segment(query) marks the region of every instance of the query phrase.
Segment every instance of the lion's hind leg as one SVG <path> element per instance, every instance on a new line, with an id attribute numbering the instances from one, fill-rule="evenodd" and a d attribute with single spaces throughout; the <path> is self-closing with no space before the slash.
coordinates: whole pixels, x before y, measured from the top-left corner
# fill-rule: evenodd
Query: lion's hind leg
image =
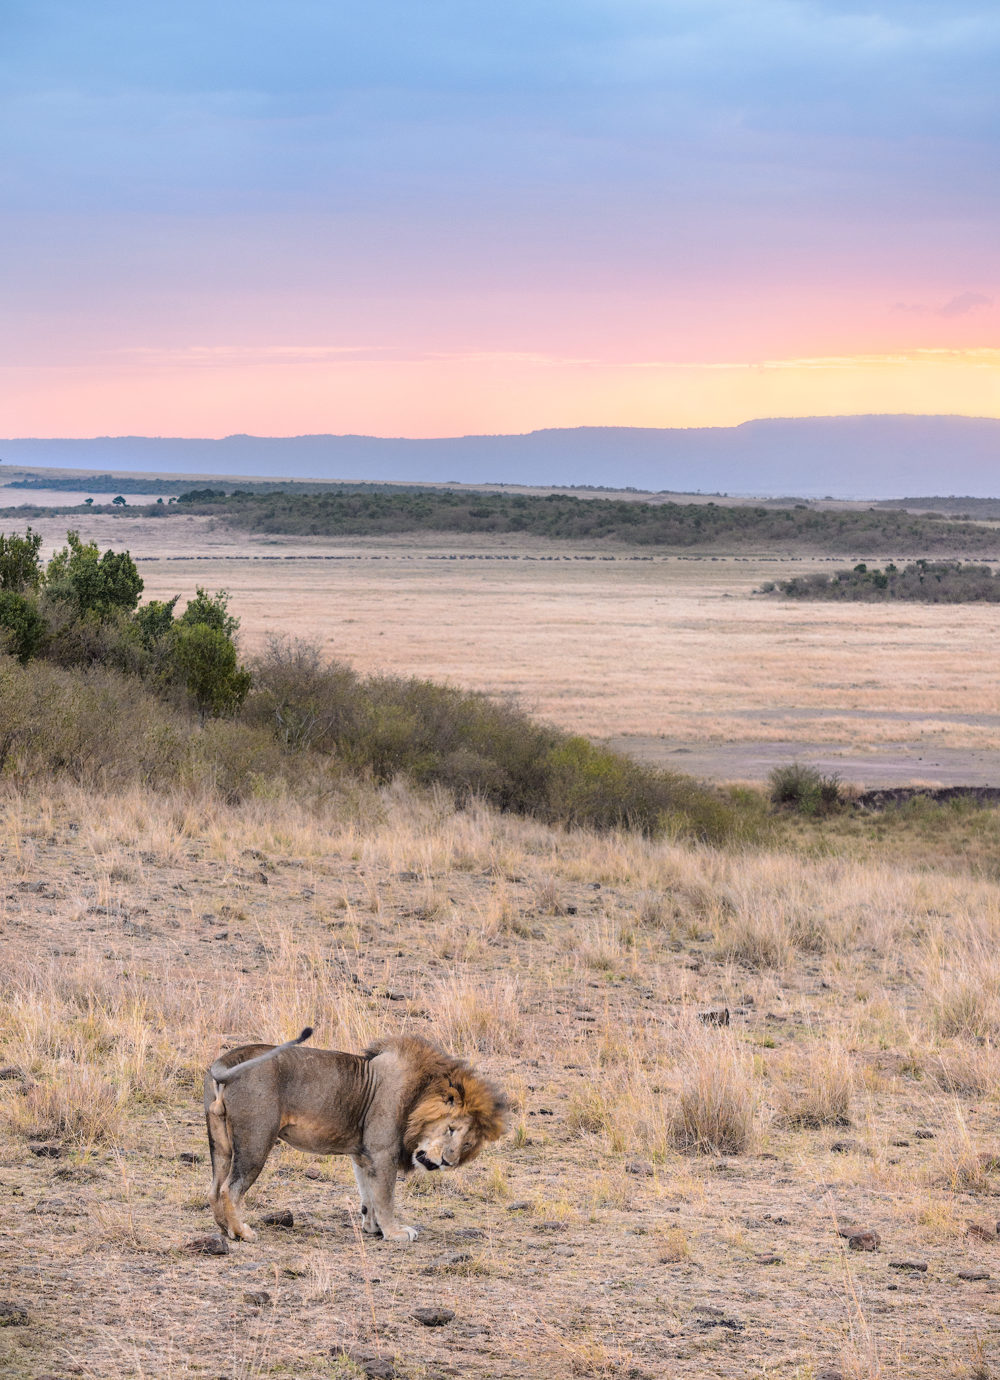
<path id="1" fill-rule="evenodd" d="M 242 1221 L 239 1210 L 242 1197 L 257 1179 L 277 1138 L 277 1127 L 235 1123 L 220 1093 L 207 1109 L 208 1130 L 213 1169 L 213 1179 L 210 1200 L 216 1222 L 231 1239 L 254 1240 L 257 1234 Z"/>

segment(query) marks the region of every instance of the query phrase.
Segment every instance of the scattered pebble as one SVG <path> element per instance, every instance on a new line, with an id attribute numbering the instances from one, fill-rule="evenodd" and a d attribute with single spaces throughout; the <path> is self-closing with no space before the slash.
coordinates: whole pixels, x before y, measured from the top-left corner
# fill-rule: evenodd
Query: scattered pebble
<path id="1" fill-rule="evenodd" d="M 919 1140 L 927 1140 L 937 1138 L 934 1132 L 926 1128 L 919 1128 L 914 1131 L 914 1137 Z"/>
<path id="2" fill-rule="evenodd" d="M 419 1307 L 413 1310 L 412 1317 L 424 1326 L 431 1327 L 443 1326 L 452 1321 L 455 1316 L 454 1310 L 442 1307 Z"/>
<path id="3" fill-rule="evenodd" d="M 755 1260 L 758 1264 L 767 1265 L 777 1265 L 783 1263 L 783 1259 L 780 1255 L 771 1253 L 764 1253 L 753 1256 Z"/>
<path id="4" fill-rule="evenodd" d="M 893 1147 L 900 1148 L 909 1147 L 911 1141 L 904 1139 L 894 1139 L 889 1143 Z"/>
<path id="5" fill-rule="evenodd" d="M 851 1250 L 863 1252 L 876 1252 L 879 1248 L 881 1241 L 879 1234 L 875 1230 L 868 1229 L 855 1232 L 848 1237 L 848 1245 Z"/>
<path id="6" fill-rule="evenodd" d="M 271 1303 L 271 1294 L 265 1290 L 257 1291 L 245 1291 L 242 1295 L 244 1302 L 252 1306 L 259 1307 L 263 1307 Z"/>
<path id="7" fill-rule="evenodd" d="M 703 1328 L 721 1327 L 734 1331 L 742 1331 L 745 1327 L 744 1321 L 735 1315 L 727 1314 L 724 1309 L 711 1305 L 696 1305 L 692 1310 L 696 1315 L 696 1326 Z"/>
<path id="8" fill-rule="evenodd" d="M 261 1223 L 265 1225 L 282 1228 L 291 1228 L 294 1224 L 294 1219 L 293 1214 L 290 1210 L 286 1210 L 273 1211 L 265 1213 L 260 1218 Z"/>
<path id="9" fill-rule="evenodd" d="M 25 1081 L 26 1077 L 25 1073 L 20 1067 L 13 1065 L 7 1065 L 0 1068 L 0 1081 Z"/>
<path id="10" fill-rule="evenodd" d="M 858 1150 L 858 1141 L 850 1139 L 844 1139 L 833 1142 L 830 1147 L 831 1151 L 835 1153 L 849 1153 Z"/>
<path id="11" fill-rule="evenodd" d="M 187 1252 L 197 1255 L 226 1256 L 231 1252 L 228 1240 L 220 1235 L 211 1235 L 192 1239 L 184 1244 L 184 1248 Z"/>
<path id="12" fill-rule="evenodd" d="M 648 1162 L 643 1160 L 631 1160 L 626 1163 L 625 1168 L 626 1173 L 640 1177 L 652 1177 L 654 1172 L 652 1165 Z"/>
<path id="13" fill-rule="evenodd" d="M 515 1200 L 507 1205 L 507 1212 L 512 1213 L 526 1211 L 530 1211 L 532 1207 L 530 1200 Z"/>
<path id="14" fill-rule="evenodd" d="M 23 1326 L 27 1325 L 29 1321 L 27 1310 L 10 1300 L 0 1300 L 0 1327 Z"/>
<path id="15" fill-rule="evenodd" d="M 987 1280 L 991 1278 L 990 1272 L 979 1269 L 966 1269 L 957 1272 L 958 1278 L 969 1282 L 973 1282 Z"/>
<path id="16" fill-rule="evenodd" d="M 990 1242 L 996 1242 L 997 1238 L 997 1231 L 991 1227 L 987 1227 L 977 1223 L 969 1223 L 966 1229 L 966 1235 L 975 1239 Z"/>
<path id="17" fill-rule="evenodd" d="M 375 1352 L 365 1348 L 339 1345 L 331 1349 L 334 1358 L 346 1358 L 362 1371 L 369 1380 L 393 1380 L 397 1373 L 393 1361 L 387 1358 L 381 1357 Z"/>
<path id="18" fill-rule="evenodd" d="M 304 1177 L 313 1180 L 319 1180 L 323 1178 L 323 1172 L 317 1165 L 308 1165 L 303 1171 Z"/>
<path id="19" fill-rule="evenodd" d="M 202 1154 L 192 1151 L 181 1151 L 175 1158 L 180 1162 L 193 1165 L 201 1164 L 203 1160 Z"/>
<path id="20" fill-rule="evenodd" d="M 38 1157 L 47 1158 L 60 1158 L 63 1153 L 63 1149 L 62 1145 L 54 1141 L 45 1141 L 43 1142 L 30 1142 L 28 1147 L 31 1154 Z"/>
<path id="21" fill-rule="evenodd" d="M 902 1259 L 889 1261 L 889 1267 L 893 1269 L 925 1273 L 928 1269 L 927 1262 Z"/>

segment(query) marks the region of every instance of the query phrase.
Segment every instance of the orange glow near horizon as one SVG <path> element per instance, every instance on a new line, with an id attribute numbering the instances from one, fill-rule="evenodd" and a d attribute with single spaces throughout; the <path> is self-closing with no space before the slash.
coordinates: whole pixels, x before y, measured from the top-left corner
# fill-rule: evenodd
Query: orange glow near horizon
<path id="1" fill-rule="evenodd" d="M 83 437 L 101 435 L 222 436 L 237 433 L 278 436 L 321 433 L 421 437 L 524 432 L 546 427 L 597 426 L 684 427 L 729 426 L 755 418 L 872 413 L 916 413 L 1000 417 L 1000 349 L 911 350 L 906 353 L 770 360 L 754 364 L 679 364 L 647 361 L 624 365 L 509 353 L 435 356 L 389 360 L 344 357 L 342 352 L 284 346 L 271 350 L 217 348 L 163 356 L 124 358 L 110 366 L 0 368 L 3 426 L 6 437 Z"/>

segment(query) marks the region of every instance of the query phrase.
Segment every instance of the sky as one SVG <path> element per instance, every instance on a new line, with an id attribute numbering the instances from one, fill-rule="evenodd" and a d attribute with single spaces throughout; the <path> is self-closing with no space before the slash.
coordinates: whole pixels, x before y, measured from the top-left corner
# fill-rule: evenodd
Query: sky
<path id="1" fill-rule="evenodd" d="M 760 417 L 903 411 L 1000 417 L 1000 6 L 989 0 L 574 0 L 169 0 L 0 0 L 0 436 L 361 434 L 426 437 L 583 425 L 714 426 Z"/>

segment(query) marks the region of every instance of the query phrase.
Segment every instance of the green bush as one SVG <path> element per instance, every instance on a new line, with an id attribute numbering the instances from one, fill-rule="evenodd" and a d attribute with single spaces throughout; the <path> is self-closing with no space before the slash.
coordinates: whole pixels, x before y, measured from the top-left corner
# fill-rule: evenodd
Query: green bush
<path id="1" fill-rule="evenodd" d="M 96 542 L 82 543 L 76 531 L 68 531 L 67 546 L 53 556 L 45 571 L 45 584 L 50 597 L 72 601 L 79 616 L 91 615 L 100 620 L 112 616 L 116 611 L 133 612 L 137 606 L 143 587 L 143 582 L 128 552 L 116 552 L 108 550 L 101 554 Z"/>
<path id="2" fill-rule="evenodd" d="M 813 815 L 829 813 L 843 804 L 840 780 L 836 774 L 823 775 L 817 768 L 796 762 L 772 769 L 768 776 L 770 799 L 775 806 L 789 808 L 800 813 Z"/>
<path id="3" fill-rule="evenodd" d="M 188 624 L 181 623 L 172 631 L 169 652 L 169 665 L 192 698 L 202 719 L 208 715 L 230 715 L 238 710 L 249 692 L 252 682 L 252 675 L 239 665 L 236 646 L 220 628 L 197 622 Z"/>
<path id="4" fill-rule="evenodd" d="M 39 557 L 42 539 L 41 534 L 33 532 L 29 525 L 23 537 L 17 534 L 5 535 L 0 533 L 0 590 L 22 593 L 27 590 L 38 591 L 42 578 L 42 570 Z"/>
<path id="5" fill-rule="evenodd" d="M 39 611 L 37 599 L 10 588 L 0 588 L 0 650 L 12 653 L 23 665 L 36 654 L 46 636 L 46 623 Z"/>

